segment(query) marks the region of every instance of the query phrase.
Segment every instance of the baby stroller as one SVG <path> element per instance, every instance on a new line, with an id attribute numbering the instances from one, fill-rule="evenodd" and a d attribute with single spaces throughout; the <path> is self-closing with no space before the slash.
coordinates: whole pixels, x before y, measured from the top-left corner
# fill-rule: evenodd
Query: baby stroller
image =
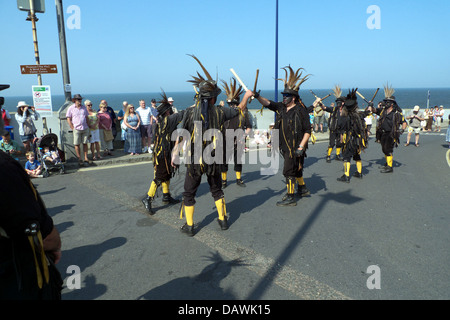
<path id="1" fill-rule="evenodd" d="M 65 168 L 63 163 L 65 159 L 64 153 L 57 147 L 58 143 L 58 138 L 56 134 L 50 133 L 35 140 L 35 148 L 36 159 L 42 164 L 43 168 L 43 176 L 49 176 L 50 172 L 54 170 L 59 170 L 60 175 L 65 173 Z"/>

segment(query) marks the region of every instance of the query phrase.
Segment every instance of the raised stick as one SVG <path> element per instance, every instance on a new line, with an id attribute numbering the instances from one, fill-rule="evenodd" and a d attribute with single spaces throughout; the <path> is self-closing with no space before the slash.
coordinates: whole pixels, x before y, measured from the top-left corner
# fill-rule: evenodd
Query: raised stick
<path id="1" fill-rule="evenodd" d="M 246 91 L 248 91 L 248 89 L 236 73 L 232 67 L 230 70 L 241 85 L 245 90 Z"/>

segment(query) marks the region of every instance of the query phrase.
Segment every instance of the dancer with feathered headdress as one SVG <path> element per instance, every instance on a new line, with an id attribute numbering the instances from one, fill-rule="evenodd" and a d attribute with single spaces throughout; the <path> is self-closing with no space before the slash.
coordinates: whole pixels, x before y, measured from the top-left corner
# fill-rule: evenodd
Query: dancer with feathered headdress
<path id="1" fill-rule="evenodd" d="M 284 82 L 283 101 L 280 103 L 272 101 L 260 96 L 258 92 L 253 96 L 265 107 L 276 113 L 276 119 L 274 128 L 276 132 L 279 132 L 280 149 L 284 160 L 283 175 L 285 176 L 287 184 L 287 194 L 283 197 L 281 201 L 277 202 L 277 206 L 296 206 L 297 202 L 295 199 L 295 186 L 298 182 L 298 195 L 303 196 L 309 195 L 310 193 L 305 184 L 303 177 L 304 160 L 308 146 L 308 142 L 311 135 L 311 125 L 309 119 L 309 113 L 302 101 L 299 95 L 299 87 L 308 79 L 309 75 L 303 76 L 303 68 L 299 68 L 295 73 L 291 66 L 282 68 L 285 72 L 285 79 L 278 79 Z"/>
<path id="2" fill-rule="evenodd" d="M 221 154 L 223 146 L 221 143 L 222 132 L 224 122 L 239 115 L 239 111 L 228 107 L 220 107 L 215 105 L 217 98 L 221 91 L 199 59 L 192 55 L 190 56 L 198 62 L 206 77 L 197 72 L 197 76 L 193 76 L 188 82 L 193 83 L 196 94 L 195 98 L 196 103 L 193 107 L 188 108 L 183 123 L 183 128 L 187 130 L 190 134 L 187 167 L 180 218 L 183 218 L 183 212 L 185 213 L 186 223 L 182 226 L 181 231 L 189 236 L 193 236 L 195 234 L 193 218 L 196 192 L 201 182 L 202 175 L 206 174 L 210 188 L 218 213 L 218 222 L 222 230 L 227 230 L 228 226 L 224 195 L 222 188 L 221 177 L 221 165 L 223 161 L 223 157 L 216 159 Z M 211 144 L 208 146 L 202 137 L 205 132 L 211 129 L 214 131 Z M 247 90 L 239 107 L 244 107 L 253 93 Z M 203 158 L 203 156 L 208 157 L 208 159 Z M 216 132 L 220 134 L 216 136 Z"/>
<path id="3" fill-rule="evenodd" d="M 340 123 L 342 142 L 342 150 L 344 165 L 344 174 L 336 180 L 343 182 L 350 182 L 350 162 L 352 158 L 356 163 L 357 170 L 354 172 L 353 177 L 362 179 L 362 167 L 361 152 L 367 148 L 368 144 L 368 139 L 366 125 L 364 119 L 370 112 L 369 110 L 362 112 L 358 111 L 357 93 L 357 89 L 351 89 L 345 99 L 344 106 L 341 112 Z"/>
<path id="4" fill-rule="evenodd" d="M 248 134 L 251 129 L 251 124 L 247 108 L 240 108 L 240 96 L 244 91 L 241 85 L 237 86 L 236 78 L 231 79 L 229 84 L 225 81 L 222 80 L 223 88 L 225 91 L 227 99 L 227 103 L 229 107 L 237 109 L 239 111 L 239 115 L 229 120 L 225 121 L 223 133 L 224 133 L 224 150 L 223 148 L 224 156 L 224 162 L 222 166 L 222 188 L 227 187 L 227 179 L 228 163 L 231 162 L 231 158 L 234 158 L 234 170 L 236 174 L 236 182 L 238 186 L 242 187 L 246 186 L 242 179 L 242 163 L 241 159 L 245 148 L 245 134 Z M 227 135 L 234 140 L 227 141 Z"/>
<path id="5" fill-rule="evenodd" d="M 162 185 L 163 195 L 162 204 L 175 204 L 180 202 L 176 200 L 171 196 L 169 187 L 170 185 L 170 180 L 173 176 L 177 165 L 172 162 L 172 154 L 174 145 L 171 139 L 173 132 L 177 129 L 177 125 L 181 122 L 184 116 L 185 110 L 175 113 L 163 89 L 161 95 L 162 99 L 158 101 L 159 105 L 157 106 L 158 118 L 153 137 L 153 154 L 154 178 L 151 184 L 146 197 L 142 201 L 149 214 L 153 215 L 155 212 L 152 207 L 152 204 L 158 187 Z"/>
<path id="6" fill-rule="evenodd" d="M 346 98 L 342 95 L 342 91 L 339 85 L 335 85 L 333 89 L 333 94 L 336 98 L 335 103 L 336 104 L 332 103 L 332 106 L 328 107 L 322 105 L 322 109 L 331 114 L 328 121 L 329 135 L 329 145 L 328 145 L 326 161 L 327 163 L 331 163 L 331 154 L 334 147 L 336 146 L 336 155 L 335 160 L 342 161 L 341 152 L 342 145 L 341 140 L 341 130 L 339 126 L 341 114 L 344 104 Z"/>
<path id="7" fill-rule="evenodd" d="M 399 142 L 400 137 L 406 128 L 407 123 L 402 113 L 402 109 L 397 104 L 394 94 L 395 90 L 388 83 L 384 87 L 385 99 L 378 104 L 378 108 L 373 109 L 373 112 L 380 116 L 377 125 L 376 134 L 376 138 L 380 143 L 382 147 L 382 152 L 384 153 L 386 161 L 385 165 L 380 167 L 382 173 L 393 173 L 393 153 L 394 147 L 397 147 Z"/>

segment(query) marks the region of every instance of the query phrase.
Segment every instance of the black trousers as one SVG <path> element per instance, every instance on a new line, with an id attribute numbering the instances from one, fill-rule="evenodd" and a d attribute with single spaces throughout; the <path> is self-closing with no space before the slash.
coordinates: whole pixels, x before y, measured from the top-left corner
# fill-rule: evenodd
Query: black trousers
<path id="1" fill-rule="evenodd" d="M 389 156 L 393 154 L 394 146 L 395 142 L 392 136 L 391 137 L 391 132 L 383 132 L 381 135 L 380 139 L 380 143 L 382 148 L 382 152 L 387 156 Z"/>
<path id="2" fill-rule="evenodd" d="M 158 157 L 157 162 L 158 160 L 158 164 L 155 164 L 155 173 L 154 178 L 155 182 L 164 182 L 170 180 L 172 174 L 170 153 L 169 156 L 163 155 L 165 156 Z"/>
<path id="3" fill-rule="evenodd" d="M 351 148 L 349 148 L 345 147 L 343 153 L 342 152 L 343 160 L 346 162 L 350 162 L 350 160 L 352 157 L 354 161 L 360 161 L 361 159 L 361 157 L 359 153 Z"/>
<path id="4" fill-rule="evenodd" d="M 300 157 L 295 157 L 291 158 L 289 157 L 289 153 L 285 152 L 283 154 L 284 159 L 283 172 L 283 177 L 284 175 L 287 179 L 290 178 L 299 178 L 303 176 L 304 156 Z"/>
<path id="5" fill-rule="evenodd" d="M 187 170 L 185 179 L 183 197 L 185 206 L 192 206 L 196 203 L 195 199 L 196 193 L 201 182 L 202 178 L 202 174 L 200 170 L 191 169 L 193 170 Z M 224 197 L 222 186 L 221 174 L 220 170 L 213 170 L 213 173 L 209 174 L 206 174 L 208 183 L 210 187 L 210 191 L 213 198 L 214 198 L 214 202 Z"/>
<path id="6" fill-rule="evenodd" d="M 242 172 L 242 163 L 238 163 L 238 144 L 234 144 L 234 148 L 233 152 L 234 156 L 234 171 L 237 172 Z M 225 149 L 224 152 L 224 162 L 222 166 L 222 172 L 227 172 L 228 170 L 228 163 L 230 159 L 231 157 L 231 155 L 229 156 L 230 158 L 227 158 L 227 153 Z"/>
<path id="7" fill-rule="evenodd" d="M 333 148 L 335 145 L 337 149 L 342 147 L 342 145 L 340 137 L 341 136 L 340 133 L 336 132 L 331 132 L 330 130 L 329 139 L 329 148 Z"/>

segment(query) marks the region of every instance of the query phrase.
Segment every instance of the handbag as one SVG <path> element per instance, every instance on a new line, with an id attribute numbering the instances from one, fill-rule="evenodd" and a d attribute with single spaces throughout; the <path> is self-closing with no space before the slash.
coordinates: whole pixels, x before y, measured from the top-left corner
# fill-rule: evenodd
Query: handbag
<path id="1" fill-rule="evenodd" d="M 26 119 L 23 123 L 23 128 L 24 136 L 33 135 L 36 131 L 33 124 L 32 120 L 30 118 L 26 118 Z"/>
<path id="2" fill-rule="evenodd" d="M 113 133 L 112 135 L 112 130 L 103 130 L 104 138 L 105 142 L 108 142 L 113 140 L 114 138 Z"/>
<path id="3" fill-rule="evenodd" d="M 125 131 L 126 131 L 127 127 L 124 122 L 123 120 L 121 124 L 121 129 Z"/>

